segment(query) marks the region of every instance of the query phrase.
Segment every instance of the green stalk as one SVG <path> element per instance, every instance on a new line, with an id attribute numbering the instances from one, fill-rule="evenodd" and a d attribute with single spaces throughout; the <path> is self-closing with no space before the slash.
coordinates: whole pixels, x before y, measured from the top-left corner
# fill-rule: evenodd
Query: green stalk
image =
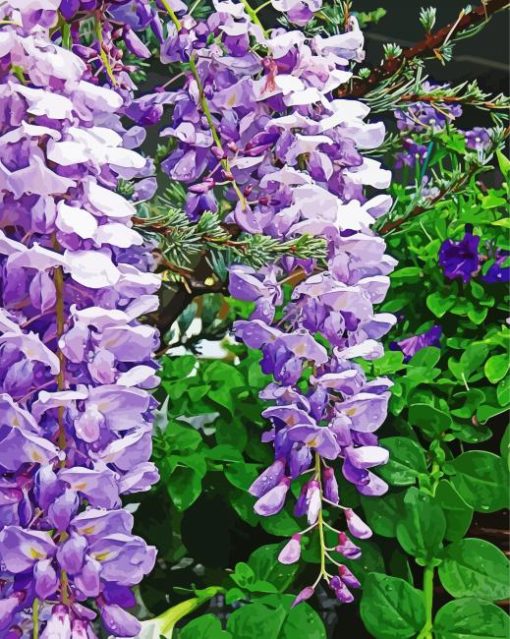
<path id="1" fill-rule="evenodd" d="M 434 585 L 434 567 L 427 566 L 424 571 L 423 578 L 423 597 L 426 620 L 424 625 L 417 638 L 418 639 L 433 639 L 432 629 L 433 627 L 433 607 Z"/>
<path id="2" fill-rule="evenodd" d="M 194 59 L 190 57 L 189 63 L 191 71 L 194 77 L 198 87 L 200 104 L 206 118 L 216 146 L 223 152 L 223 147 L 218 133 L 216 129 L 208 103 L 204 93 L 203 85 L 202 85 Z M 235 180 L 233 180 L 232 185 L 243 209 L 247 209 L 247 201 Z M 223 159 L 221 163 L 225 171 L 230 172 L 230 166 L 227 159 Z"/>
<path id="3" fill-rule="evenodd" d="M 32 612 L 33 628 L 33 639 L 39 639 L 39 599 L 35 598 L 33 602 Z"/>
<path id="4" fill-rule="evenodd" d="M 320 573 L 319 578 L 327 576 L 326 565 L 326 548 L 322 504 L 321 506 L 317 523 L 319 535 L 320 551 Z M 322 500 L 321 464 L 321 460 L 319 454 L 315 453 L 315 474 L 320 486 L 321 498 Z"/>
<path id="5" fill-rule="evenodd" d="M 241 0 L 242 3 L 247 13 L 251 19 L 253 23 L 260 27 L 264 36 L 267 37 L 267 33 L 262 24 L 255 10 L 249 4 L 248 0 Z"/>
<path id="6" fill-rule="evenodd" d="M 216 129 L 208 103 L 206 98 L 201 80 L 194 59 L 190 55 L 189 63 L 190 69 L 198 86 L 199 94 L 199 100 L 213 137 L 216 146 L 223 152 L 223 148 L 220 137 Z M 170 18 L 179 32 L 181 25 L 175 13 L 168 3 L 168 0 L 161 0 Z M 243 209 L 247 209 L 247 201 L 237 183 L 233 180 L 232 185 Z M 221 164 L 225 171 L 231 173 L 228 159 L 223 159 Z"/>

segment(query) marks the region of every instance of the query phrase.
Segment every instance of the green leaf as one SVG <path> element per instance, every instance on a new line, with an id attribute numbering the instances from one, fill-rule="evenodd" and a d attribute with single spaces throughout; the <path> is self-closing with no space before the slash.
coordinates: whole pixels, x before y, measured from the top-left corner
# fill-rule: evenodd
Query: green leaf
<path id="1" fill-rule="evenodd" d="M 255 581 L 255 574 L 253 570 L 247 563 L 243 562 L 238 562 L 235 567 L 235 571 L 231 574 L 231 578 L 239 587 L 244 588 L 248 586 Z"/>
<path id="2" fill-rule="evenodd" d="M 423 626 L 425 622 L 425 616 L 421 592 L 402 579 L 378 573 L 371 573 L 365 581 L 360 608 L 361 617 L 366 628 L 372 637 L 376 639 L 405 639 L 415 636 Z"/>
<path id="3" fill-rule="evenodd" d="M 485 344 L 471 344 L 461 356 L 460 361 L 466 379 L 469 379 L 474 372 L 478 372 L 481 368 L 488 354 L 489 350 Z"/>
<path id="4" fill-rule="evenodd" d="M 396 537 L 396 527 L 397 521 L 401 518 L 403 511 L 403 492 L 398 493 L 388 493 L 381 497 L 361 497 L 362 508 L 363 507 L 367 522 L 375 533 L 384 537 Z"/>
<path id="5" fill-rule="evenodd" d="M 225 476 L 232 485 L 242 490 L 247 490 L 249 487 L 257 477 L 259 473 L 259 466 L 255 464 L 246 463 L 233 463 L 229 465 L 225 471 Z M 256 502 L 252 497 L 252 505 Z"/>
<path id="6" fill-rule="evenodd" d="M 438 570 L 440 580 L 447 593 L 457 598 L 470 596 L 491 601 L 497 601 L 507 599 L 510 595 L 510 564 L 502 551 L 492 544 L 482 539 L 467 538 L 457 541 L 446 548 L 443 561 Z"/>
<path id="7" fill-rule="evenodd" d="M 445 538 L 451 541 L 456 541 L 462 538 L 468 530 L 472 520 L 473 513 L 473 509 L 460 495 L 453 485 L 448 480 L 441 480 L 437 487 L 435 496 L 437 501 L 441 507 L 446 520 L 446 529 Z"/>
<path id="8" fill-rule="evenodd" d="M 427 368 L 432 368 L 436 365 L 439 360 L 441 356 L 441 349 L 436 347 L 426 347 L 419 350 L 412 358 L 409 362 L 409 366 L 423 366 Z"/>
<path id="9" fill-rule="evenodd" d="M 497 399 L 500 406 L 507 406 L 510 402 L 510 376 L 507 376 L 506 378 L 500 381 L 497 387 Z"/>
<path id="10" fill-rule="evenodd" d="M 190 426 L 183 426 L 173 422 L 168 425 L 168 426 L 165 432 L 165 438 L 170 444 L 172 453 L 181 453 L 188 454 L 194 452 L 199 447 L 203 440 L 199 432 Z"/>
<path id="11" fill-rule="evenodd" d="M 227 627 L 235 639 L 327 639 L 324 626 L 319 616 L 308 604 L 304 603 L 292 610 L 291 605 L 294 598 L 292 596 L 270 595 L 261 599 L 256 603 L 246 605 L 233 612 L 228 619 Z"/>
<path id="12" fill-rule="evenodd" d="M 170 476 L 167 488 L 169 494 L 174 504 L 179 511 L 185 510 L 193 504 L 199 496 L 202 490 L 202 476 L 195 469 L 188 467 L 177 467 Z"/>
<path id="13" fill-rule="evenodd" d="M 465 598 L 449 602 L 438 611 L 434 623 L 434 639 L 507 639 L 510 631 L 509 617 L 502 609 L 491 603 L 471 598 Z"/>
<path id="14" fill-rule="evenodd" d="M 282 546 L 278 544 L 269 544 L 258 548 L 249 556 L 248 563 L 253 570 L 257 579 L 266 581 L 274 585 L 281 592 L 285 591 L 293 581 L 299 567 L 298 564 L 285 565 L 280 563 L 277 558 Z"/>
<path id="15" fill-rule="evenodd" d="M 510 471 L 510 425 L 507 426 L 504 433 L 500 443 L 500 453 L 503 459 L 503 460 L 507 460 L 508 467 Z"/>
<path id="16" fill-rule="evenodd" d="M 500 355 L 494 355 L 487 360 L 484 366 L 485 375 L 491 384 L 495 384 L 504 378 L 510 367 L 510 360 L 507 354 L 502 354 Z"/>
<path id="17" fill-rule="evenodd" d="M 476 510 L 480 512 L 494 512 L 506 507 L 508 498 L 507 487 L 507 475 L 503 460 L 493 453 L 482 451 L 469 451 L 462 454 L 451 462 L 448 467 L 454 473 L 451 479 L 453 484 L 463 499 Z"/>
<path id="18" fill-rule="evenodd" d="M 195 366 L 197 358 L 191 355 L 185 355 L 178 357 L 163 357 L 161 361 L 162 367 L 162 372 L 161 374 L 163 379 L 184 379 L 189 375 Z"/>
<path id="19" fill-rule="evenodd" d="M 207 614 L 190 621 L 179 633 L 179 639 L 231 639 L 232 635 L 228 632 L 222 629 L 220 621 L 213 614 Z"/>
<path id="20" fill-rule="evenodd" d="M 235 639 L 279 639 L 281 630 L 286 618 L 286 612 L 282 609 L 272 610 L 266 606 L 260 603 L 253 603 L 244 606 L 234 611 L 229 617 L 227 624 L 227 629 Z"/>
<path id="21" fill-rule="evenodd" d="M 426 304 L 429 309 L 436 317 L 441 318 L 454 306 L 457 300 L 456 296 L 452 294 L 448 295 L 444 295 L 438 291 L 428 295 L 426 299 Z"/>
<path id="22" fill-rule="evenodd" d="M 399 543 L 406 552 L 415 558 L 420 565 L 428 565 L 437 563 L 437 557 L 441 554 L 442 543 L 446 529 L 446 521 L 441 508 L 430 495 L 424 493 L 415 488 L 411 488 L 407 491 L 404 501 L 405 515 L 397 524 L 396 530 Z"/>
<path id="23" fill-rule="evenodd" d="M 418 267 L 414 266 L 410 266 L 397 269 L 391 274 L 391 278 L 392 282 L 396 285 L 404 284 L 419 281 L 422 276 L 422 270 Z"/>
<path id="24" fill-rule="evenodd" d="M 261 524 L 265 531 L 273 535 L 287 537 L 299 532 L 300 526 L 294 517 L 289 513 L 286 508 L 275 515 L 270 517 L 261 517 Z"/>
<path id="25" fill-rule="evenodd" d="M 468 309 L 467 314 L 468 318 L 477 326 L 483 323 L 487 317 L 488 313 L 488 308 L 485 307 L 481 308 L 475 308 L 473 307 Z"/>
<path id="26" fill-rule="evenodd" d="M 483 425 L 484 424 L 494 417 L 500 414 L 508 412 L 506 406 L 499 406 L 483 405 L 478 408 L 476 413 L 476 417 L 479 423 Z"/>
<path id="27" fill-rule="evenodd" d="M 500 149 L 496 149 L 496 154 L 498 162 L 499 167 L 506 179 L 510 176 L 510 161 L 503 153 Z"/>
<path id="28" fill-rule="evenodd" d="M 451 417 L 447 414 L 428 404 L 417 403 L 409 406 L 409 421 L 411 425 L 417 426 L 428 436 L 432 438 L 451 428 L 452 422 Z"/>
<path id="29" fill-rule="evenodd" d="M 425 453 L 419 444 L 409 438 L 403 437 L 389 437 L 381 440 L 379 444 L 390 451 L 390 456 L 389 461 L 378 469 L 378 474 L 386 481 L 392 485 L 397 486 L 404 486 L 414 484 L 418 475 L 427 470 L 426 464 Z"/>
<path id="30" fill-rule="evenodd" d="M 309 605 L 305 603 L 300 605 L 295 608 L 290 608 L 295 597 L 287 595 L 288 596 L 269 596 L 262 599 L 261 601 L 269 606 L 276 608 L 277 605 L 283 606 L 288 612 L 278 639 L 326 639 L 326 633 L 323 622 L 315 610 Z M 257 639 L 266 639 L 260 635 Z"/>
<path id="31" fill-rule="evenodd" d="M 374 374 L 378 376 L 390 374 L 394 373 L 400 370 L 404 367 L 403 360 L 404 354 L 400 351 L 386 351 L 383 357 L 374 361 L 373 364 L 374 370 Z"/>

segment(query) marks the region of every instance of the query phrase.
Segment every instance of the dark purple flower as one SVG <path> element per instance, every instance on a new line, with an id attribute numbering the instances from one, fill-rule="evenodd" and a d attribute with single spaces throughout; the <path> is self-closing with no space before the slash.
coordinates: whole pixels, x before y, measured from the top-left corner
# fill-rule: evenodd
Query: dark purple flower
<path id="1" fill-rule="evenodd" d="M 510 255 L 508 251 L 498 249 L 495 256 L 494 262 L 482 278 L 486 282 L 490 284 L 501 283 L 506 284 L 510 284 L 510 266 L 508 262 Z"/>
<path id="2" fill-rule="evenodd" d="M 445 277 L 451 280 L 458 278 L 462 280 L 464 284 L 467 284 L 479 268 L 479 260 L 478 249 L 480 237 L 472 234 L 470 227 L 466 227 L 466 231 L 463 239 L 459 241 L 455 241 L 448 239 L 444 241 L 440 248 L 439 255 L 439 263 L 443 270 Z"/>
<path id="3" fill-rule="evenodd" d="M 393 350 L 400 350 L 404 355 L 404 361 L 409 361 L 417 352 L 426 347 L 439 347 L 442 333 L 442 329 L 439 325 L 435 325 L 423 333 L 419 334 L 391 343 L 389 347 Z"/>

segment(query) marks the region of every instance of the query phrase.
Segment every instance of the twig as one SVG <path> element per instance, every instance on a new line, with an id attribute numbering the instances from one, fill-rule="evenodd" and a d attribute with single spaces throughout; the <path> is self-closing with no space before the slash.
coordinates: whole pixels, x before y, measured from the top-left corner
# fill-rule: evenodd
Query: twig
<path id="1" fill-rule="evenodd" d="M 460 32 L 488 20 L 491 15 L 509 6 L 508 0 L 486 0 L 468 13 L 461 16 L 451 23 L 433 33 L 428 34 L 424 39 L 412 47 L 404 49 L 401 55 L 384 61 L 379 67 L 374 68 L 367 78 L 355 80 L 337 93 L 337 97 L 362 97 L 374 89 L 382 82 L 395 74 L 404 67 L 406 63 L 416 58 L 422 58 L 431 54 L 437 56 L 437 51 L 450 39 Z"/>

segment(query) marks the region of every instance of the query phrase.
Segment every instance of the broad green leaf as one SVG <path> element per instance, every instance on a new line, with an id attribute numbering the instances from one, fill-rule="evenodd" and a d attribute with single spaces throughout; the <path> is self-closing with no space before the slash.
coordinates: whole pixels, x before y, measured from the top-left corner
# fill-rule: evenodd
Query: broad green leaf
<path id="1" fill-rule="evenodd" d="M 283 592 L 289 587 L 293 580 L 299 567 L 298 564 L 285 565 L 280 563 L 277 558 L 282 546 L 278 544 L 269 544 L 258 548 L 249 556 L 248 563 L 253 570 L 257 579 L 264 580 L 274 585 L 278 590 Z"/>
<path id="2" fill-rule="evenodd" d="M 225 476 L 232 485 L 242 490 L 247 490 L 249 487 L 258 476 L 260 467 L 256 464 L 244 463 L 238 463 L 236 462 L 229 465 L 225 471 Z M 255 502 L 255 498 L 251 498 L 252 506 Z"/>
<path id="3" fill-rule="evenodd" d="M 202 490 L 202 477 L 195 469 L 187 467 L 177 467 L 170 476 L 167 487 L 170 497 L 178 510 L 183 511 L 190 507 L 196 500 L 199 496 Z"/>
<path id="4" fill-rule="evenodd" d="M 507 474 L 503 460 L 493 453 L 482 451 L 468 451 L 453 460 L 448 467 L 454 473 L 451 479 L 453 484 L 463 499 L 476 510 L 480 512 L 493 512 L 507 507 L 508 503 Z"/>
<path id="5" fill-rule="evenodd" d="M 426 347 L 419 350 L 412 358 L 409 362 L 409 366 L 423 366 L 429 368 L 435 367 L 441 356 L 441 349 L 434 347 Z"/>
<path id="6" fill-rule="evenodd" d="M 489 350 L 485 344 L 475 344 L 471 344 L 461 356 L 460 360 L 466 379 L 469 379 L 472 374 L 480 370 L 488 354 Z"/>
<path id="7" fill-rule="evenodd" d="M 473 598 L 463 598 L 448 603 L 439 610 L 435 618 L 433 631 L 435 639 L 508 639 L 510 631 L 509 617 L 502 609 L 491 603 Z"/>
<path id="8" fill-rule="evenodd" d="M 499 167 L 506 179 L 510 176 L 510 161 L 504 154 L 500 149 L 496 150 L 496 154 L 498 161 Z"/>
<path id="9" fill-rule="evenodd" d="M 404 486 L 414 484 L 419 473 L 426 472 L 426 461 L 424 451 L 418 443 L 406 437 L 391 437 L 380 440 L 380 445 L 386 448 L 390 451 L 389 461 L 378 469 L 378 474 L 386 481 L 390 484 L 396 486 Z"/>
<path id="10" fill-rule="evenodd" d="M 510 564 L 502 551 L 492 544 L 482 539 L 473 539 L 469 538 L 460 540 L 448 546 L 445 551 L 443 561 L 438 570 L 442 585 L 449 594 L 457 598 L 470 596 L 491 601 L 496 601 L 510 598 Z"/>
<path id="11" fill-rule="evenodd" d="M 399 543 L 406 552 L 415 558 L 420 565 L 437 563 L 437 557 L 441 554 L 442 544 L 446 529 L 446 521 L 441 508 L 431 496 L 420 491 L 413 487 L 408 490 L 404 499 L 404 516 L 397 524 L 396 530 Z"/>
<path id="12" fill-rule="evenodd" d="M 183 628 L 179 632 L 179 639 L 232 639 L 232 635 L 228 632 L 222 629 L 220 621 L 213 614 L 206 614 L 191 621 Z"/>
<path id="13" fill-rule="evenodd" d="M 409 406 L 409 421 L 411 425 L 418 426 L 428 436 L 432 438 L 449 429 L 452 423 L 451 417 L 447 414 L 430 405 L 421 403 L 417 403 Z"/>
<path id="14" fill-rule="evenodd" d="M 510 360 L 507 354 L 493 355 L 487 360 L 484 366 L 484 371 L 487 378 L 492 384 L 495 384 L 504 378 L 510 367 Z"/>
<path id="15" fill-rule="evenodd" d="M 507 461 L 508 467 L 510 471 L 510 425 L 508 425 L 502 438 L 500 444 L 500 453 L 503 459 Z"/>
<path id="16" fill-rule="evenodd" d="M 293 596 L 269 595 L 252 604 L 245 605 L 232 613 L 228 620 L 227 628 L 235 639 L 327 639 L 323 623 L 318 615 L 309 605 L 305 603 L 291 610 Z"/>
<path id="17" fill-rule="evenodd" d="M 343 559 L 343 563 L 354 573 L 363 586 L 369 575 L 374 572 L 381 573 L 385 573 L 385 564 L 382 552 L 376 543 L 371 541 L 356 540 L 356 544 L 361 548 L 362 556 L 355 560 L 347 559 Z"/>
<path id="18" fill-rule="evenodd" d="M 273 535 L 288 537 L 300 531 L 300 525 L 296 520 L 289 512 L 287 508 L 285 508 L 275 515 L 270 517 L 261 517 L 261 524 L 265 531 Z"/>
<path id="19" fill-rule="evenodd" d="M 287 616 L 278 639 L 326 639 L 326 633 L 323 622 L 318 614 L 309 604 L 304 603 L 294 608 L 290 608 L 295 597 L 288 595 L 271 595 L 260 600 L 261 602 L 274 609 L 283 606 L 287 612 Z"/>
<path id="20" fill-rule="evenodd" d="M 281 609 L 272 610 L 266 606 L 260 603 L 252 603 L 241 607 L 233 612 L 228 619 L 227 628 L 235 639 L 279 639 L 280 635 L 286 616 L 285 610 Z"/>
<path id="21" fill-rule="evenodd" d="M 438 291 L 428 295 L 426 299 L 426 304 L 429 309 L 436 317 L 440 318 L 444 316 L 455 304 L 457 300 L 456 296 L 452 294 L 450 295 L 444 295 Z"/>
<path id="22" fill-rule="evenodd" d="M 375 533 L 384 537 L 396 537 L 396 527 L 397 521 L 401 518 L 403 511 L 403 492 L 397 493 L 388 493 L 381 497 L 361 497 L 362 508 L 363 507 L 367 522 Z"/>
<path id="23" fill-rule="evenodd" d="M 421 592 L 402 579 L 378 573 L 371 573 L 365 581 L 360 608 L 360 614 L 366 628 L 372 637 L 376 639 L 407 639 L 416 635 L 425 623 L 425 616 Z"/>
<path id="24" fill-rule="evenodd" d="M 451 541 L 456 541 L 462 538 L 468 530 L 472 520 L 473 513 L 473 509 L 460 495 L 453 485 L 448 480 L 441 480 L 437 487 L 435 495 L 437 501 L 441 507 L 446 520 L 446 529 L 445 538 Z"/>
<path id="25" fill-rule="evenodd" d="M 497 395 L 498 403 L 502 406 L 507 406 L 510 402 L 510 376 L 508 376 L 500 381 L 497 387 Z"/>

